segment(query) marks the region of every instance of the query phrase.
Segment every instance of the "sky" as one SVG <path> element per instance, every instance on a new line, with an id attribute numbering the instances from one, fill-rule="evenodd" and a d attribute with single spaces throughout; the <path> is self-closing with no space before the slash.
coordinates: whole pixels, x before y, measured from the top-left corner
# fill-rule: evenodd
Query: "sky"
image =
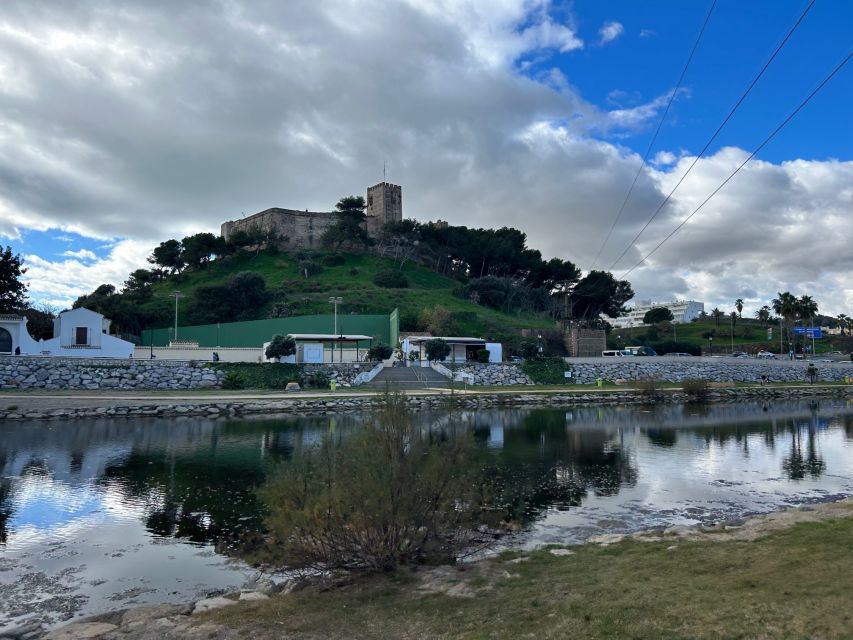
<path id="1" fill-rule="evenodd" d="M 583 269 L 602 268 L 631 280 L 637 299 L 694 299 L 728 311 L 742 297 L 750 314 L 782 291 L 812 295 L 824 313 L 853 315 L 853 130 L 849 114 L 853 88 L 853 62 L 849 63 L 718 193 L 638 268 L 630 270 L 709 196 L 850 52 L 853 3 L 817 0 L 734 115 L 665 204 L 660 206 L 808 4 L 807 0 L 704 1 L 392 0 L 188 0 L 56 1 L 6 0 L 0 4 L 0 241 L 24 255 L 32 300 L 62 307 L 104 282 L 120 285 L 161 240 L 218 229 L 221 222 L 275 206 L 329 211 L 337 200 L 383 180 L 403 185 L 403 216 L 474 227 L 519 227 L 543 256 L 570 259 Z M 707 25 L 677 91 L 677 81 L 710 9 Z M 620 216 L 619 210 L 636 175 L 636 183 Z M 645 167 L 641 162 L 660 125 Z"/>

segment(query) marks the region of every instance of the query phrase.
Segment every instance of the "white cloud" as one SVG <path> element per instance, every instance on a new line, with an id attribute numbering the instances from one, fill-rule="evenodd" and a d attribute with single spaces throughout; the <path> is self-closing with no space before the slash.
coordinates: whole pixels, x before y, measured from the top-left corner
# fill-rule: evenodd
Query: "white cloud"
<path id="1" fill-rule="evenodd" d="M 648 29 L 642 29 L 638 35 L 642 38 L 647 38 L 652 37 L 657 34 L 654 30 Z"/>
<path id="2" fill-rule="evenodd" d="M 89 250 L 85 249 L 81 249 L 77 251 L 68 250 L 62 253 L 62 256 L 65 257 L 76 258 L 80 260 L 97 260 L 98 256 L 93 252 Z"/>
<path id="3" fill-rule="evenodd" d="M 24 278 L 29 288 L 29 295 L 33 300 L 43 301 L 64 307 L 81 295 L 89 293 L 101 284 L 107 283 L 120 285 L 133 270 L 147 266 L 146 259 L 151 252 L 152 247 L 149 242 L 134 240 L 124 240 L 117 243 L 106 257 L 99 259 L 92 252 L 84 250 L 76 253 L 87 254 L 60 261 L 51 261 L 34 254 L 25 255 L 24 259 L 28 270 Z"/>
<path id="4" fill-rule="evenodd" d="M 124 237 L 103 258 L 51 261 L 27 246 L 32 297 L 68 301 L 106 281 L 119 285 L 163 239 L 219 228 L 220 222 L 272 206 L 321 209 L 380 180 L 386 160 L 389 179 L 404 186 L 405 214 L 422 220 L 442 218 L 456 224 L 521 227 L 543 255 L 567 257 L 588 268 L 641 162 L 637 154 L 619 145 L 620 133 L 645 129 L 659 116 L 669 93 L 640 105 L 634 96 L 611 95 L 620 108 L 608 111 L 585 100 L 548 57 L 584 46 L 572 23 L 544 0 L 352 2 L 348 0 L 309 3 L 185 2 L 177 12 L 168 4 L 126 0 L 120 7 L 87 3 L 0 3 L 0 63 L 16 84 L 0 92 L 0 235 L 20 239 L 22 229 L 58 229 L 108 241 Z M 630 275 L 639 296 L 685 295 L 720 304 L 746 290 L 764 299 L 779 290 L 812 291 L 827 310 L 853 303 L 849 245 L 853 179 L 848 161 L 793 160 L 782 164 L 756 163 L 743 172 L 643 268 Z M 606 267 L 630 241 L 691 158 L 664 150 L 641 176 L 601 261 Z M 703 160 L 637 246 L 630 249 L 623 264 L 638 260 L 726 175 L 743 150 L 727 149 Z"/>
<path id="5" fill-rule="evenodd" d="M 620 23 L 615 21 L 611 21 L 603 24 L 600 28 L 598 33 L 599 35 L 599 44 L 605 44 L 614 41 L 622 35 L 624 31 L 624 26 Z"/>
<path id="6" fill-rule="evenodd" d="M 673 153 L 669 151 L 663 150 L 665 151 L 660 151 L 655 155 L 653 160 L 654 164 L 659 165 L 670 165 L 677 161 L 677 156 Z"/>

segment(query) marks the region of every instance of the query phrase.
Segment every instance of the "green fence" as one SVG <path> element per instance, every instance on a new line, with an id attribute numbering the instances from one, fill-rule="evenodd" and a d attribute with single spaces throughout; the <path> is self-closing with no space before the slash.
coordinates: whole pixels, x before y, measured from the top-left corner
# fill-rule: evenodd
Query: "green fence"
<path id="1" fill-rule="evenodd" d="M 230 347 L 259 348 L 275 334 L 290 334 L 303 333 L 330 334 L 334 333 L 334 314 L 322 314 L 284 318 L 178 327 L 178 339 L 182 341 L 197 341 L 201 347 Z M 390 314 L 364 315 L 353 315 L 337 314 L 338 334 L 360 334 L 372 336 L 375 342 L 382 342 L 396 348 L 399 334 L 399 311 L 395 309 Z M 167 346 L 174 337 L 174 327 L 142 331 L 142 346 L 150 346 L 161 347 Z"/>

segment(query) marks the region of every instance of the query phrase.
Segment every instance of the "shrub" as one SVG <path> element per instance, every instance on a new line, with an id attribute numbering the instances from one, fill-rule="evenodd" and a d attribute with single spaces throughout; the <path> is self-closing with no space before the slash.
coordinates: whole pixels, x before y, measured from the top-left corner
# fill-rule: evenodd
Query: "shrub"
<path id="1" fill-rule="evenodd" d="M 698 400 L 702 400 L 706 399 L 709 393 L 710 385 L 707 379 L 684 379 L 682 382 L 682 390 L 690 397 Z"/>
<path id="2" fill-rule="evenodd" d="M 323 265 L 331 267 L 341 265 L 345 263 L 345 257 L 338 253 L 331 253 L 325 255 L 322 260 Z"/>
<path id="3" fill-rule="evenodd" d="M 651 401 L 656 401 L 661 399 L 663 395 L 659 380 L 649 377 L 638 380 L 636 386 L 644 400 Z"/>
<path id="4" fill-rule="evenodd" d="M 380 271 L 373 277 L 373 282 L 376 286 L 384 288 L 408 288 L 408 280 L 404 274 L 395 269 L 390 269 L 388 270 Z"/>
<path id="5" fill-rule="evenodd" d="M 321 265 L 310 258 L 307 258 L 299 261 L 299 274 L 306 278 L 321 273 L 323 269 Z"/>
<path id="6" fill-rule="evenodd" d="M 295 341 L 292 337 L 275 334 L 265 351 L 265 356 L 270 359 L 278 359 L 296 354 L 296 345 Z"/>
<path id="7" fill-rule="evenodd" d="M 489 361 L 490 354 L 489 350 L 485 349 L 481 349 L 476 352 L 476 358 L 477 362 L 482 363 L 488 363 Z"/>
<path id="8" fill-rule="evenodd" d="M 305 381 L 308 386 L 319 389 L 328 389 L 330 382 L 330 377 L 325 371 L 317 370 L 306 376 Z"/>
<path id="9" fill-rule="evenodd" d="M 242 378 L 238 373 L 232 371 L 227 373 L 223 379 L 221 386 L 222 389 L 231 390 L 244 389 L 244 382 Z"/>
<path id="10" fill-rule="evenodd" d="M 356 267 L 352 267 L 351 269 L 350 267 L 349 273 L 351 276 L 355 276 L 359 275 L 360 271 L 360 269 Z"/>
<path id="11" fill-rule="evenodd" d="M 429 362 L 442 361 L 451 353 L 451 347 L 447 342 L 438 338 L 428 340 L 424 344 L 425 354 L 427 359 Z"/>
<path id="12" fill-rule="evenodd" d="M 402 564 L 424 562 L 454 562 L 460 552 L 471 544 L 471 533 L 486 513 L 479 477 L 480 470 L 471 435 L 464 429 L 449 428 L 440 434 L 424 432 L 413 425 L 406 397 L 401 394 L 389 394 L 377 405 L 369 424 L 345 438 L 329 434 L 315 447 L 305 449 L 300 456 L 282 466 L 259 492 L 269 511 L 266 522 L 274 555 L 290 569 L 310 571 L 349 570 L 388 571 Z"/>
<path id="13" fill-rule="evenodd" d="M 524 360 L 521 364 L 521 369 L 534 383 L 541 384 L 566 384 L 570 382 L 570 379 L 565 378 L 564 373 L 568 368 L 566 362 L 561 358 L 532 358 Z"/>
<path id="14" fill-rule="evenodd" d="M 218 362 L 208 366 L 226 372 L 226 376 L 233 373 L 242 381 L 243 388 L 250 389 L 283 389 L 289 381 L 295 381 L 303 384 L 302 366 L 288 363 L 234 363 Z"/>
<path id="15" fill-rule="evenodd" d="M 393 349 L 389 346 L 383 343 L 379 343 L 370 347 L 367 353 L 367 360 L 371 362 L 376 362 L 386 360 L 393 354 Z"/>
<path id="16" fill-rule="evenodd" d="M 812 385 L 815 381 L 818 374 L 818 370 L 814 364 L 810 363 L 807 368 L 806 374 L 809 379 Z"/>

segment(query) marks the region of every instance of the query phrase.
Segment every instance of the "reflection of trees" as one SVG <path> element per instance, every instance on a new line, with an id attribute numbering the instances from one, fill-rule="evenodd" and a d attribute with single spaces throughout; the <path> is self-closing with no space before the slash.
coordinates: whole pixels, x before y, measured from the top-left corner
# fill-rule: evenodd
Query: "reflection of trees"
<path id="1" fill-rule="evenodd" d="M 817 452 L 816 437 L 816 430 L 813 423 L 806 426 L 795 425 L 791 432 L 791 453 L 783 459 L 782 468 L 786 475 L 793 480 L 803 480 L 807 475 L 816 478 L 820 477 L 825 470 L 826 464 Z M 803 453 L 802 434 L 804 430 L 806 434 L 806 449 Z"/>
<path id="2" fill-rule="evenodd" d="M 10 478 L 0 478 L 0 545 L 5 545 L 8 537 L 8 523 L 13 514 L 12 501 L 12 482 Z"/>
<path id="3" fill-rule="evenodd" d="M 486 471 L 491 482 L 514 518 L 528 521 L 535 518 L 548 508 L 566 509 L 580 504 L 590 491 L 601 496 L 615 495 L 621 487 L 636 484 L 637 472 L 622 444 L 613 438 L 620 432 L 602 428 L 567 429 L 564 410 L 536 410 L 527 414 L 515 425 L 505 425 L 503 448 L 495 454 Z"/>

